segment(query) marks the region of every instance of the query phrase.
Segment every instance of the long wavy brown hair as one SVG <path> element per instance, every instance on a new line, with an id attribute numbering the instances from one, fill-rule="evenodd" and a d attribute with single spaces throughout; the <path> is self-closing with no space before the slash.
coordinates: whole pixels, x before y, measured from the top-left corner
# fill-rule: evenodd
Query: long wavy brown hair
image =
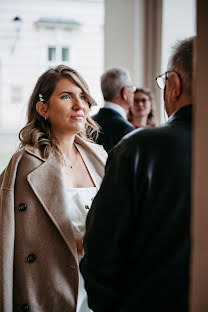
<path id="1" fill-rule="evenodd" d="M 42 157 L 47 158 L 52 151 L 60 159 L 62 159 L 62 154 L 59 147 L 59 143 L 54 135 L 53 135 L 50 122 L 39 115 L 36 109 L 36 104 L 40 99 L 41 94 L 45 102 L 49 107 L 50 103 L 50 98 L 57 84 L 61 79 L 66 78 L 73 80 L 82 90 L 87 99 L 88 103 L 90 107 L 97 104 L 91 95 L 87 84 L 80 74 L 75 70 L 67 66 L 63 65 L 58 66 L 50 69 L 43 73 L 39 78 L 36 84 L 31 96 L 28 104 L 27 115 L 27 122 L 25 126 L 20 130 L 19 135 L 20 142 L 20 148 L 28 144 L 33 146 L 39 149 L 41 153 Z M 84 139 L 89 141 L 93 141 L 97 138 L 99 129 L 96 123 L 88 116 L 86 120 L 85 127 L 78 135 Z"/>
<path id="2" fill-rule="evenodd" d="M 148 116 L 147 121 L 147 126 L 156 126 L 154 110 L 154 98 L 151 92 L 148 88 L 137 88 L 134 93 L 135 94 L 140 92 L 143 93 L 148 96 L 151 103 L 151 110 Z M 130 109 L 127 115 L 128 121 L 132 122 L 133 118 L 133 114 L 132 113 Z"/>

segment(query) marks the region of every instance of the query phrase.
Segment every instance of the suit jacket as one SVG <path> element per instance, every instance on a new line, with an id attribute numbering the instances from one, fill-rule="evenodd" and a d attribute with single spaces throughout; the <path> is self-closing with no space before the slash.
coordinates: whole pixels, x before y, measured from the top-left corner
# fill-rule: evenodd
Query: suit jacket
<path id="1" fill-rule="evenodd" d="M 162 126 L 154 128 L 139 129 L 128 135 L 113 149 L 108 158 L 104 180 L 88 215 L 84 241 L 85 255 L 81 262 L 81 271 L 84 277 L 90 308 L 95 312 L 113 311 L 128 312 L 136 311 L 145 312 L 155 311 L 166 312 L 188 312 L 189 290 L 190 231 L 190 201 L 191 179 L 191 106 L 187 106 L 180 109 Z"/>
<path id="2" fill-rule="evenodd" d="M 78 288 L 78 269 L 77 252 L 71 224 L 67 212 L 70 203 L 65 203 L 64 190 L 60 162 L 51 154 L 48 159 L 42 158 L 38 149 L 26 145 L 14 154 L 9 164 L 0 177 L 0 260 L 0 312 L 24 311 L 45 312 L 60 311 L 75 312 Z M 96 144 L 86 142 L 77 136 L 76 145 L 92 175 L 96 185 L 99 186 L 103 178 L 106 153 L 102 147 Z"/>
<path id="3" fill-rule="evenodd" d="M 99 125 L 100 127 L 100 132 L 97 143 L 103 145 L 104 149 L 108 152 L 121 140 L 123 136 L 132 131 L 135 129 L 131 123 L 126 120 L 117 112 L 111 109 L 107 108 L 101 108 L 97 114 L 92 117 Z"/>

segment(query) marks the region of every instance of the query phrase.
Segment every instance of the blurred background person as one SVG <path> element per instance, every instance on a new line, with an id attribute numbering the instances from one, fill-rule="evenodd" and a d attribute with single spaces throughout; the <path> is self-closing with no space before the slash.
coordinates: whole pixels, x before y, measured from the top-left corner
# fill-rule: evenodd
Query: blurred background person
<path id="1" fill-rule="evenodd" d="M 78 262 L 82 256 L 82 240 L 85 230 L 85 220 L 93 198 L 99 187 L 103 177 L 106 154 L 102 147 L 92 142 L 91 138 L 98 128 L 89 115 L 90 108 L 96 103 L 90 94 L 87 84 L 77 71 L 67 66 L 61 65 L 46 71 L 40 77 L 29 100 L 27 125 L 20 131 L 21 148 L 13 155 L 7 167 L 0 176 L 0 213 L 1 217 L 0 248 L 1 259 L 0 282 L 0 310 L 4 312 L 9 311 L 37 311 L 41 312 L 52 311 L 86 312 L 90 311 L 87 305 L 87 297 L 78 267 Z"/>
<path id="2" fill-rule="evenodd" d="M 154 118 L 155 118 L 154 114 L 153 101 L 153 96 L 150 90 L 146 88 L 137 88 L 134 93 L 134 102 L 132 106 L 130 108 L 127 116 L 129 121 L 132 123 L 135 128 L 145 127 L 154 126 L 156 125 Z"/>
<path id="3" fill-rule="evenodd" d="M 127 119 L 127 113 L 129 109 L 133 104 L 133 100 L 135 88 L 132 84 L 131 78 L 129 73 L 126 69 L 122 68 L 114 68 L 105 72 L 101 77 L 101 88 L 103 96 L 105 103 L 103 108 L 101 108 L 97 114 L 92 117 L 97 122 L 100 127 L 100 131 L 97 143 L 103 145 L 105 150 L 108 152 L 120 141 L 123 136 L 135 129 L 132 125 Z"/>

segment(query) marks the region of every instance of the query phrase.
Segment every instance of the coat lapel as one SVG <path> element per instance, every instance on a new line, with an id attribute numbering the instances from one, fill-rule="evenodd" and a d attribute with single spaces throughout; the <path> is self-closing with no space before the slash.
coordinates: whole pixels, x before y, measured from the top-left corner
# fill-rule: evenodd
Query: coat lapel
<path id="1" fill-rule="evenodd" d="M 68 206 L 69 206 L 66 202 L 64 194 L 64 188 L 61 169 L 61 165 L 54 156 L 52 156 L 29 174 L 28 174 L 27 178 L 28 182 L 42 205 L 49 216 L 59 231 L 76 260 L 77 258 L 76 244 L 75 242 L 71 223 L 69 218 L 67 214 Z"/>
<path id="2" fill-rule="evenodd" d="M 75 139 L 75 144 L 77 148 L 80 153 L 85 164 L 88 169 L 91 176 L 98 190 L 101 184 L 101 183 L 104 176 L 105 164 L 107 156 L 107 154 L 103 148 L 102 146 L 89 142 L 88 142 L 84 140 L 78 136 L 76 136 Z"/>

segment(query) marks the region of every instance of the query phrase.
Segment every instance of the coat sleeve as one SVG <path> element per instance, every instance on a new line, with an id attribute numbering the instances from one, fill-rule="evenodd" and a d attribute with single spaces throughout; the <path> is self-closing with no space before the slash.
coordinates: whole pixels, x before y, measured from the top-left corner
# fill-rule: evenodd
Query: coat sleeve
<path id="1" fill-rule="evenodd" d="M 14 171 L 11 170 L 12 164 L 10 164 L 3 172 L 0 176 L 0 312 L 7 312 L 13 311 L 13 271 L 14 249 L 15 226 L 14 221 L 14 183 L 12 183 L 16 173 L 16 167 Z"/>
<path id="2" fill-rule="evenodd" d="M 106 167 L 106 173 L 103 182 L 90 211 L 87 218 L 86 229 L 86 233 L 84 239 L 84 243 L 85 255 L 80 264 L 80 269 L 85 281 L 85 285 L 88 295 L 88 300 L 89 306 L 94 312 L 109 311 L 120 311 L 119 307 L 122 303 L 122 295 L 125 291 L 125 281 L 128 274 L 128 269 L 131 264 L 130 252 L 132 247 L 131 243 L 133 215 L 132 208 L 134 199 L 132 195 L 133 191 L 133 184 L 132 173 L 133 167 L 130 154 L 122 152 L 122 144 L 110 152 Z"/>

